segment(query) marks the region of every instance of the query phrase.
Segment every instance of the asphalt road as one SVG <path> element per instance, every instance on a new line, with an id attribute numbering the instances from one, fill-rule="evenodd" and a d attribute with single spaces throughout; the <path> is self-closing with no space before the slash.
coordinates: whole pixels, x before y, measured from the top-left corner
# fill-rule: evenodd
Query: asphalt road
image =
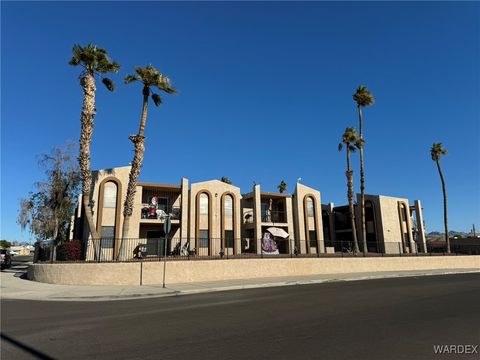
<path id="1" fill-rule="evenodd" d="M 1 309 L 2 321 L 1 360 L 42 358 L 67 359 L 328 359 L 479 359 L 479 354 L 439 355 L 434 353 L 434 345 L 444 344 L 455 345 L 480 344 L 480 274 L 464 274 L 332 283 L 312 285 L 257 289 L 164 298 L 107 302 L 43 302 L 3 300 Z"/>

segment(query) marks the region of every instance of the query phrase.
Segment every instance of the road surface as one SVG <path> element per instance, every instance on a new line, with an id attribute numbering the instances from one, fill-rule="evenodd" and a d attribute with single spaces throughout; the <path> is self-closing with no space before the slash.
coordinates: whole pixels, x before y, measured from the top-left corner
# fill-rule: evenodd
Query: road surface
<path id="1" fill-rule="evenodd" d="M 274 288 L 267 288 L 152 299 L 106 302 L 55 302 L 4 300 L 1 307 L 2 323 L 1 360 L 38 358 L 49 359 L 321 359 L 458 359 L 459 355 L 435 354 L 433 345 L 480 345 L 480 274 L 463 274 L 332 283 Z M 478 354 L 462 354 L 461 359 L 479 359 Z"/>

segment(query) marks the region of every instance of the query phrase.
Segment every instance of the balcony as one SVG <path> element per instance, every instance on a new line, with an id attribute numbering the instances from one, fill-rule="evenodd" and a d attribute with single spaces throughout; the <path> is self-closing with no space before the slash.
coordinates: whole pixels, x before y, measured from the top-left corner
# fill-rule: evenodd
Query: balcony
<path id="1" fill-rule="evenodd" d="M 166 217 L 170 217 L 171 220 L 177 220 L 177 221 L 181 220 L 181 207 L 177 206 L 160 206 L 156 207 L 149 204 L 142 204 L 141 213 L 141 220 L 159 220 L 163 221 Z"/>
<path id="2" fill-rule="evenodd" d="M 286 215 L 285 211 L 284 211 L 265 210 L 267 211 L 262 211 L 262 222 L 273 223 L 286 223 Z"/>

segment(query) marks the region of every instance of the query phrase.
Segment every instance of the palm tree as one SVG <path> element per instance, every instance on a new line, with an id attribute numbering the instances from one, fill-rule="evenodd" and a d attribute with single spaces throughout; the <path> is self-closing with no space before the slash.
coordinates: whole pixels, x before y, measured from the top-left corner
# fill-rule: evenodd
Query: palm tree
<path id="1" fill-rule="evenodd" d="M 90 200 L 90 192 L 92 180 L 90 165 L 90 146 L 93 130 L 94 118 L 96 111 L 95 103 L 96 81 L 96 76 L 102 78 L 102 82 L 110 92 L 114 90 L 114 84 L 112 80 L 103 76 L 103 74 L 112 73 L 116 73 L 120 70 L 120 65 L 114 61 L 110 60 L 105 50 L 90 43 L 86 46 L 74 45 L 72 51 L 73 55 L 68 64 L 74 66 L 79 66 L 83 69 L 79 77 L 80 82 L 83 92 L 83 104 L 81 114 L 81 127 L 79 153 L 78 161 L 79 161 L 82 185 L 82 198 L 83 206 L 89 229 L 93 239 L 98 239 L 98 235 L 93 220 L 93 216 Z"/>
<path id="2" fill-rule="evenodd" d="M 360 188 L 361 196 L 360 207 L 363 248 L 364 253 L 367 253 L 366 232 L 365 209 L 365 182 L 364 159 L 364 153 L 363 146 L 364 142 L 363 129 L 363 120 L 362 109 L 363 107 L 372 105 L 375 101 L 373 96 L 364 85 L 360 85 L 353 96 L 354 101 L 356 102 L 359 114 L 359 129 L 360 131 L 358 144 L 360 152 Z"/>
<path id="3" fill-rule="evenodd" d="M 353 172 L 350 165 L 350 154 L 356 151 L 356 148 L 361 148 L 360 143 L 360 139 L 357 133 L 355 128 L 351 127 L 347 127 L 344 132 L 342 136 L 342 142 L 339 143 L 338 148 L 339 151 L 343 151 L 342 150 L 345 145 L 346 150 L 347 170 L 346 169 L 347 185 L 347 192 L 349 207 L 349 211 L 352 231 L 352 235 L 354 243 L 354 251 L 356 254 L 359 250 L 356 227 L 355 223 L 354 200 Z"/>
<path id="4" fill-rule="evenodd" d="M 287 189 L 287 184 L 282 180 L 278 186 L 277 187 L 280 193 L 284 193 Z"/>
<path id="5" fill-rule="evenodd" d="M 161 97 L 152 91 L 152 86 L 169 94 L 173 94 L 177 91 L 171 86 L 169 78 L 163 75 L 156 69 L 151 64 L 146 67 L 135 67 L 136 75 L 127 75 L 125 78 L 125 84 L 129 84 L 133 82 L 138 81 L 143 84 L 143 103 L 139 129 L 138 134 L 129 136 L 130 141 L 134 144 L 135 151 L 129 176 L 129 180 L 123 212 L 124 218 L 122 233 L 122 238 L 124 239 L 129 236 L 130 223 L 134 205 L 134 198 L 138 179 L 143 161 L 144 153 L 144 135 L 147 117 L 148 104 L 148 100 L 150 96 L 157 107 L 162 103 Z M 123 241 L 122 242 L 120 252 L 124 249 Z"/>
<path id="6" fill-rule="evenodd" d="M 450 247 L 448 227 L 447 214 L 447 198 L 445 182 L 443 174 L 440 165 L 440 157 L 447 154 L 447 149 L 443 148 L 441 143 L 434 143 L 432 146 L 430 151 L 432 160 L 436 162 L 437 167 L 440 177 L 442 185 L 443 196 L 444 208 L 444 219 L 445 237 L 447 248 L 447 252 L 449 253 L 451 252 Z"/>
<path id="7" fill-rule="evenodd" d="M 220 180 L 222 182 L 228 184 L 232 184 L 231 180 L 227 177 L 222 176 Z"/>

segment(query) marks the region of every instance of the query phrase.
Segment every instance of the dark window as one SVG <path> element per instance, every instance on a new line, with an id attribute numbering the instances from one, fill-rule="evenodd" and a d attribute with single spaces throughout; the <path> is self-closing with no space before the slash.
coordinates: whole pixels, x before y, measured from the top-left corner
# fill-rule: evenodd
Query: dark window
<path id="1" fill-rule="evenodd" d="M 102 231 L 101 248 L 113 248 L 113 244 L 115 235 L 114 236 L 115 227 L 113 226 L 102 226 Z"/>
<path id="2" fill-rule="evenodd" d="M 202 248 L 208 248 L 209 246 L 209 230 L 200 230 L 199 233 L 199 247 Z"/>
<path id="3" fill-rule="evenodd" d="M 225 230 L 225 247 L 228 248 L 233 248 L 234 246 L 234 234 L 233 230 Z"/>
<path id="4" fill-rule="evenodd" d="M 317 247 L 317 236 L 316 231 L 309 230 L 309 237 L 310 247 Z"/>
<path id="5" fill-rule="evenodd" d="M 322 217 L 323 227 L 324 237 L 327 242 L 328 242 L 331 240 L 330 231 L 330 227 L 329 225 L 330 219 L 328 214 L 327 211 L 322 211 Z M 326 246 L 330 246 L 329 244 Z"/>

